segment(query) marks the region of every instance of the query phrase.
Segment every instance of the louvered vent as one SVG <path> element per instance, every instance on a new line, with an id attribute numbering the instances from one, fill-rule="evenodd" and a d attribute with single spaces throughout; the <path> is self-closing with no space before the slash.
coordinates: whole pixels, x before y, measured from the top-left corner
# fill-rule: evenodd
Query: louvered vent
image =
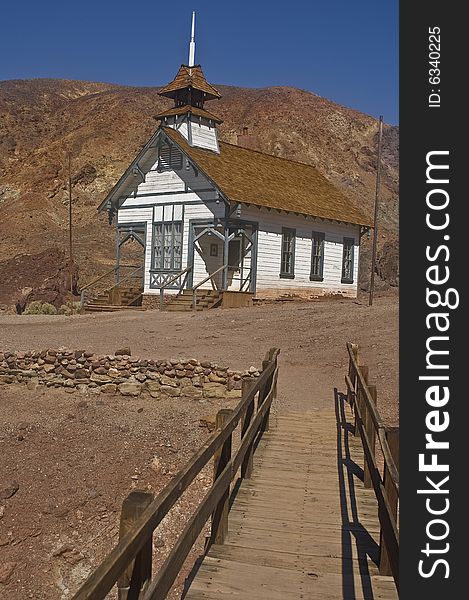
<path id="1" fill-rule="evenodd" d="M 159 153 L 159 170 L 161 171 L 178 170 L 182 169 L 182 154 L 179 150 L 172 146 L 165 145 L 160 148 Z"/>

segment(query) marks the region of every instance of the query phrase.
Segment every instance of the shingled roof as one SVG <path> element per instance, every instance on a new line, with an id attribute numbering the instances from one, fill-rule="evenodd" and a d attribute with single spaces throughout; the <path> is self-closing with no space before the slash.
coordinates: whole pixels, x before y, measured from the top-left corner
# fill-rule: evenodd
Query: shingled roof
<path id="1" fill-rule="evenodd" d="M 178 91 L 188 88 L 191 88 L 199 90 L 205 93 L 207 100 L 221 97 L 221 95 L 215 87 L 208 83 L 200 65 L 196 65 L 192 67 L 182 64 L 173 81 L 168 84 L 159 90 L 159 95 L 174 98 L 177 94 Z"/>
<path id="2" fill-rule="evenodd" d="M 165 133 L 195 164 L 230 201 L 251 204 L 259 206 L 371 227 L 373 222 L 354 206 L 351 201 L 312 166 L 263 153 L 220 141 L 220 153 L 190 146 L 184 137 L 178 132 L 168 127 L 162 127 Z"/>
<path id="3" fill-rule="evenodd" d="M 204 109 L 189 105 L 184 106 L 171 108 L 166 111 L 155 116 L 154 118 L 160 120 L 164 119 L 165 117 L 176 116 L 189 113 L 211 120 L 216 123 L 220 123 L 224 122 L 221 119 L 209 112 Z"/>

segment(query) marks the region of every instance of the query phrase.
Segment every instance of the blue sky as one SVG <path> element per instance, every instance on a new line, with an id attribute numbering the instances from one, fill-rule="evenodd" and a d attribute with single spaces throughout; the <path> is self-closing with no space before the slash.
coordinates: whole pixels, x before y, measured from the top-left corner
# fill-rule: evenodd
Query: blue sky
<path id="1" fill-rule="evenodd" d="M 383 113 L 386 122 L 396 124 L 398 120 L 398 0 L 327 0 L 268 2 L 264 0 L 238 0 L 234 2 L 190 0 L 178 0 L 174 2 L 105 0 L 23 0 L 0 0 L 0 80 L 45 77 L 100 81 L 143 86 L 159 86 L 171 80 L 180 64 L 187 61 L 191 11 L 197 10 L 197 46 L 196 61 L 201 63 L 208 79 L 211 83 L 252 87 L 287 85 L 302 88 L 377 117 Z"/>

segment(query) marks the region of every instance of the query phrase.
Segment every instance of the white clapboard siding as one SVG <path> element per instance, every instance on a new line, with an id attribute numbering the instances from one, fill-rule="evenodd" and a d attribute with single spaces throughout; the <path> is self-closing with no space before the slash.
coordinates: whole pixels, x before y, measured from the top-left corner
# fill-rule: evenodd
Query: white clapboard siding
<path id="1" fill-rule="evenodd" d="M 208 119 L 202 118 L 191 114 L 190 125 L 191 136 L 189 137 L 186 117 L 168 118 L 165 125 L 177 130 L 187 140 L 194 146 L 211 150 L 218 153 L 219 152 L 218 137 L 216 126 L 214 123 L 210 123 Z"/>
<path id="2" fill-rule="evenodd" d="M 216 127 L 214 125 L 210 126 L 204 119 L 199 120 L 193 118 L 191 123 L 192 141 L 192 145 L 218 152 L 219 150 Z"/>
<path id="3" fill-rule="evenodd" d="M 153 165 L 151 170 L 146 173 L 144 182 L 139 183 L 134 192 L 128 195 L 121 206 L 136 206 L 142 204 L 157 203 L 170 201 L 175 202 L 180 201 L 207 200 L 216 199 L 217 193 L 214 188 L 199 171 L 196 176 L 193 168 L 186 169 L 184 160 L 183 163 L 183 168 L 178 171 L 166 171 L 160 172 L 156 171 L 157 165 Z M 197 192 L 190 197 L 186 195 L 189 192 Z M 172 197 L 179 193 L 184 199 L 178 195 L 178 198 Z"/>
<path id="4" fill-rule="evenodd" d="M 139 184 L 137 190 L 136 195 L 153 193 L 157 192 L 158 193 L 184 191 L 185 189 L 185 184 L 182 178 L 174 171 L 169 171 L 157 172 L 155 169 L 146 174 L 145 181 Z"/>
<path id="5" fill-rule="evenodd" d="M 189 191 L 187 192 L 175 193 L 164 195 L 150 195 L 143 197 L 130 197 L 125 200 L 121 207 L 121 210 L 125 210 L 132 207 L 137 207 L 143 205 L 154 205 L 184 203 L 194 203 L 207 202 L 208 204 L 212 204 L 216 201 L 217 197 L 216 193 L 208 191 L 198 192 Z"/>
<path id="6" fill-rule="evenodd" d="M 355 225 L 344 224 L 316 219 L 308 219 L 304 217 L 271 211 L 243 207 L 242 218 L 259 222 L 257 261 L 257 291 L 277 289 L 295 289 L 304 290 L 308 289 L 334 293 L 340 292 L 349 295 L 356 295 L 357 285 L 359 253 L 359 227 Z M 280 277 L 280 271 L 282 232 L 283 227 L 296 229 L 295 252 L 295 278 L 289 279 Z M 323 281 L 310 281 L 311 256 L 312 244 L 311 237 L 313 231 L 324 232 L 325 239 Z M 352 284 L 341 283 L 342 271 L 343 237 L 355 238 L 354 255 L 354 280 Z"/>

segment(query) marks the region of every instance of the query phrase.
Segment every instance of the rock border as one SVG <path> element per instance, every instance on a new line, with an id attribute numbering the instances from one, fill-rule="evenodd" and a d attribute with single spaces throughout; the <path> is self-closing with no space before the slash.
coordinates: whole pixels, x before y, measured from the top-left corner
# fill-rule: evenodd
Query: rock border
<path id="1" fill-rule="evenodd" d="M 68 392 L 83 391 L 93 388 L 102 393 L 119 393 L 124 396 L 138 396 L 143 393 L 147 393 L 154 398 L 158 398 L 162 395 L 170 397 L 182 396 L 197 399 L 208 398 L 241 398 L 242 380 L 260 376 L 259 370 L 253 366 L 244 371 L 236 371 L 209 361 L 200 361 L 194 358 L 186 359 L 145 359 L 131 356 L 129 348 L 126 355 L 117 350 L 115 355 L 98 355 L 91 351 L 81 350 L 71 350 L 63 347 L 32 351 L 0 351 L 0 384 L 25 384 L 31 389 L 41 386 L 63 388 Z"/>

